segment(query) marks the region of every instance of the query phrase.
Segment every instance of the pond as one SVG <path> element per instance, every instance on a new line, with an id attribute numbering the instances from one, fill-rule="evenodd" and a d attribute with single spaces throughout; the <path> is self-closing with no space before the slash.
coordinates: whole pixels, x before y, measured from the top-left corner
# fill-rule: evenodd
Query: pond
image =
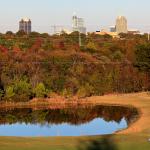
<path id="1" fill-rule="evenodd" d="M 138 115 L 138 111 L 134 108 L 130 108 L 119 106 L 109 106 L 100 105 L 96 106 L 87 106 L 67 107 L 62 109 L 58 108 L 0 108 L 0 136 L 75 136 L 94 135 L 98 135 L 111 134 L 121 129 L 125 129 L 133 122 L 137 119 Z"/>

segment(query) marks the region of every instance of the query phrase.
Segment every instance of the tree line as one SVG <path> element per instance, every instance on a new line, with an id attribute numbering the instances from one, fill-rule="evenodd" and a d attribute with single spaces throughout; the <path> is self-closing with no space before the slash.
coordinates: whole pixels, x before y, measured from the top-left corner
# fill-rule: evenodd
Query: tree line
<path id="1" fill-rule="evenodd" d="M 53 97 L 55 95 L 60 95 L 67 98 L 74 96 L 77 96 L 81 98 L 94 95 L 102 95 L 112 93 L 123 93 L 136 92 L 150 89 L 150 45 L 147 40 L 147 36 L 143 35 L 121 34 L 121 39 L 114 39 L 108 35 L 101 36 L 95 34 L 81 35 L 82 46 L 79 46 L 79 33 L 75 32 L 69 35 L 63 33 L 60 35 L 51 35 L 34 32 L 28 35 L 21 31 L 15 34 L 9 31 L 5 34 L 0 34 L 0 99 L 3 101 L 28 101 L 36 97 L 39 98 Z"/>

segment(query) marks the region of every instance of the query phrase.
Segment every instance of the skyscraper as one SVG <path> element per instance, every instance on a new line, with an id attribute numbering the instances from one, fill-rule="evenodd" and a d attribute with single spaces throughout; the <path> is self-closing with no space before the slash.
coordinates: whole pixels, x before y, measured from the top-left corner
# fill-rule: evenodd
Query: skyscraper
<path id="1" fill-rule="evenodd" d="M 82 18 L 78 18 L 75 14 L 72 18 L 72 24 L 73 32 L 77 31 L 81 33 L 86 34 L 86 27 L 84 25 L 84 19 Z"/>
<path id="2" fill-rule="evenodd" d="M 116 31 L 118 34 L 123 33 L 127 33 L 128 32 L 127 23 L 127 19 L 123 16 L 119 16 L 118 18 L 117 16 L 116 25 Z"/>
<path id="3" fill-rule="evenodd" d="M 19 23 L 19 31 L 23 31 L 27 33 L 27 34 L 31 33 L 31 20 L 27 18 L 23 18 L 25 19 L 21 19 L 21 21 Z"/>

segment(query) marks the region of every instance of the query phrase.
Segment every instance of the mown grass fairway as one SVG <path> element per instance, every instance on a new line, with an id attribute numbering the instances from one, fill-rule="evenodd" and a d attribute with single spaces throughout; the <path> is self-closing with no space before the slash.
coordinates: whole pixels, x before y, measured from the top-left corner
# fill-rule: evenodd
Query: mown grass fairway
<path id="1" fill-rule="evenodd" d="M 53 138 L 50 137 L 46 138 L 21 138 L 13 137 L 15 138 L 9 137 L 1 137 L 0 140 L 0 150 L 35 150 L 33 149 L 40 150 L 110 150 L 134 150 L 132 149 L 141 150 L 149 150 L 150 148 L 150 142 L 148 142 L 148 136 L 144 135 L 141 135 L 136 134 L 132 135 L 122 135 L 106 136 L 86 137 L 78 137 L 72 138 L 74 137 L 69 137 L 61 138 L 63 137 Z"/>

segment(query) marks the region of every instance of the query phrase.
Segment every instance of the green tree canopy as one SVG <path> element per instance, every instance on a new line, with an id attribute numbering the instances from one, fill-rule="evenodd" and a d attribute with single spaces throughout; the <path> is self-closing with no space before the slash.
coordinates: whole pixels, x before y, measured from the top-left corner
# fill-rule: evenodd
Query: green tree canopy
<path id="1" fill-rule="evenodd" d="M 9 86 L 7 87 L 5 92 L 7 93 L 5 94 L 7 99 L 9 100 L 15 95 L 14 91 L 14 87 L 13 86 Z"/>
<path id="2" fill-rule="evenodd" d="M 35 96 L 38 98 L 43 98 L 47 95 L 47 91 L 44 84 L 43 83 L 39 83 L 39 85 L 38 83 L 34 90 Z"/>
<path id="3" fill-rule="evenodd" d="M 150 44 L 144 44 L 142 45 L 138 45 L 136 51 L 135 52 L 136 56 L 136 60 L 135 65 L 140 71 L 149 72 L 150 72 Z"/>

